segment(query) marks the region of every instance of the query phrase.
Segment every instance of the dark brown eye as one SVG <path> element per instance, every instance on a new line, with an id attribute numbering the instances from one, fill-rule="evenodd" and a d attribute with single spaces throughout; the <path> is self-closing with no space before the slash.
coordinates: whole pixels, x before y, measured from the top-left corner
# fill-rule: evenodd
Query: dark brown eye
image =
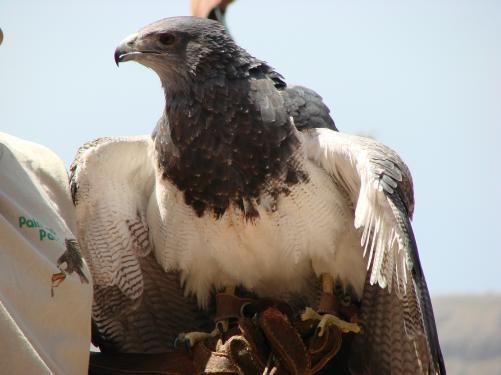
<path id="1" fill-rule="evenodd" d="M 174 35 L 170 33 L 164 33 L 159 36 L 159 40 L 161 44 L 166 45 L 170 45 L 174 43 L 176 39 Z"/>

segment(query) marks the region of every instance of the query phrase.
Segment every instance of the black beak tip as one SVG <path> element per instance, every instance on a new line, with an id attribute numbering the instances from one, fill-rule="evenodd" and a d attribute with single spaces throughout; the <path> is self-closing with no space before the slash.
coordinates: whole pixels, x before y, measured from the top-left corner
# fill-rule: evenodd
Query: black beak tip
<path id="1" fill-rule="evenodd" d="M 121 51 L 117 48 L 114 53 L 114 59 L 117 66 L 118 67 L 121 60 L 120 61 Z"/>

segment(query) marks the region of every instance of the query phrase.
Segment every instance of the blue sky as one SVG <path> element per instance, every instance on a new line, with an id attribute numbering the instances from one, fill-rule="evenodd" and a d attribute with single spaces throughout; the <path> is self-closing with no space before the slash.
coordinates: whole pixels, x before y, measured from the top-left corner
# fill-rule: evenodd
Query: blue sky
<path id="1" fill-rule="evenodd" d="M 484 0 L 363 1 L 238 0 L 228 10 L 228 25 L 237 42 L 257 57 L 267 61 L 285 76 L 288 82 L 305 85 L 319 92 L 331 109 L 337 125 L 344 132 L 370 135 L 398 151 L 409 166 L 414 177 L 416 206 L 414 226 L 428 283 L 432 294 L 495 291 L 500 293 L 501 247 L 497 234 L 501 229 L 499 214 L 501 207 L 501 86 L 501 2 Z M 129 63 L 116 69 L 112 54 L 119 41 L 145 24 L 164 17 L 189 14 L 188 0 L 136 1 L 65 1 L 5 0 L 0 3 L 0 25 L 6 37 L 0 48 L 0 130 L 50 147 L 69 165 L 78 146 L 90 139 L 103 136 L 144 134 L 151 132 L 162 110 L 163 99 L 158 79 L 152 72 L 137 64 Z"/>

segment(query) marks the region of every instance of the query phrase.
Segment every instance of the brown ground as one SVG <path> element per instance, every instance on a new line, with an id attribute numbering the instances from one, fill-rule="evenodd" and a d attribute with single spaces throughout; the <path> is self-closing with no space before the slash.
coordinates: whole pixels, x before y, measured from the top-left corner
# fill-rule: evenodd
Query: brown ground
<path id="1" fill-rule="evenodd" d="M 501 294 L 481 294 L 479 295 L 436 296 L 433 300 L 433 304 L 443 353 L 445 358 L 448 375 L 501 375 Z"/>

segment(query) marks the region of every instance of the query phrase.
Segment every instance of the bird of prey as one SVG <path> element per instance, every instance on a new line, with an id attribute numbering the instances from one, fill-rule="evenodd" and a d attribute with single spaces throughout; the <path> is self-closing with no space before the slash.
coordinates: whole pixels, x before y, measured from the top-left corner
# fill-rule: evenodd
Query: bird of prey
<path id="1" fill-rule="evenodd" d="M 177 17 L 154 22 L 127 38 L 116 48 L 116 63 L 134 60 L 158 73 L 165 92 L 165 109 L 153 134 L 153 143 L 144 138 L 110 141 L 83 149 L 80 161 L 74 169 L 73 190 L 79 203 L 100 180 L 115 192 L 92 202 L 85 198 L 88 209 L 102 210 L 100 222 L 90 223 L 80 230 L 87 244 L 95 243 L 91 267 L 96 283 L 109 291 L 101 294 L 109 302 L 117 302 L 135 300 L 146 293 L 145 275 L 141 276 L 141 259 L 155 259 L 166 273 L 179 272 L 186 293 L 196 296 L 199 306 L 206 307 L 213 289 L 231 291 L 240 286 L 261 296 L 279 296 L 310 293 L 311 274 L 321 279 L 322 305 L 332 307 L 323 315 L 316 314 L 314 305 L 305 311 L 304 318 L 319 318 L 320 332 L 331 323 L 356 334 L 351 347 L 351 372 L 359 374 L 445 374 L 431 303 L 410 222 L 414 207 L 412 181 L 408 169 L 395 152 L 373 140 L 337 132 L 327 109 L 318 95 L 302 87 L 288 87 L 282 76 L 266 63 L 253 57 L 235 43 L 221 24 L 201 18 Z M 340 285 L 361 306 L 360 319 L 362 327 L 337 318 L 333 284 Z M 110 234 L 114 235 L 113 252 L 98 241 Z M 82 245 L 84 256 L 90 246 Z"/>

